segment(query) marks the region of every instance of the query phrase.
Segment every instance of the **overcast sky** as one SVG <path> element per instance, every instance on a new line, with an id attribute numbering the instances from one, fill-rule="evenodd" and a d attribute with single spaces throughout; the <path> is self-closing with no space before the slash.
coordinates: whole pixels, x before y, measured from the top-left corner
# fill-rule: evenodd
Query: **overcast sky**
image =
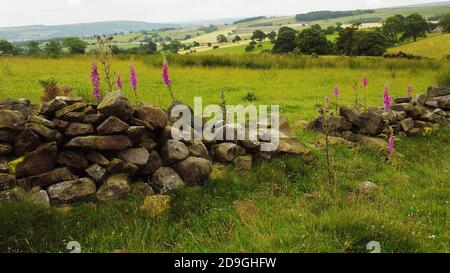
<path id="1" fill-rule="evenodd" d="M 117 20 L 132 20 L 152 22 L 172 22 L 195 21 L 206 19 L 245 17 L 264 15 L 288 15 L 317 10 L 344 10 L 361 8 L 372 8 L 388 6 L 407 5 L 422 3 L 439 2 L 444 0 L 313 0 L 158 0 L 35 0 L 0 0 L 0 27 L 43 24 L 48 25 Z"/>

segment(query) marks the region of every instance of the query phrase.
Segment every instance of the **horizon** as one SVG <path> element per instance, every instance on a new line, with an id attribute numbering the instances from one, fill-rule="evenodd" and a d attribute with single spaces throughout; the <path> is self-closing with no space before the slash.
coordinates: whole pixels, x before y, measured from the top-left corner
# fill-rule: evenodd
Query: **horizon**
<path id="1" fill-rule="evenodd" d="M 369 0 L 358 3 L 348 0 L 338 2 L 330 0 L 320 0 L 313 3 L 302 4 L 292 0 L 280 0 L 275 3 L 269 0 L 258 1 L 256 5 L 253 0 L 242 1 L 238 0 L 228 0 L 241 4 L 241 11 L 231 14 L 228 6 L 224 7 L 225 1 L 212 0 L 207 4 L 202 4 L 203 9 L 198 10 L 202 1 L 194 0 L 169 0 L 161 4 L 145 3 L 140 0 L 130 0 L 125 6 L 117 0 L 108 1 L 114 12 L 109 12 L 107 17 L 102 14 L 89 15 L 92 11 L 97 9 L 105 0 L 100 0 L 95 3 L 90 3 L 85 0 L 68 0 L 58 1 L 56 6 L 49 7 L 55 0 L 42 0 L 39 7 L 31 12 L 41 14 L 40 18 L 47 18 L 38 22 L 23 7 L 32 0 L 19 0 L 0 11 L 0 28 L 8 28 L 38 26 L 50 26 L 84 24 L 117 21 L 126 21 L 169 24 L 190 24 L 199 23 L 203 21 L 228 20 L 258 16 L 288 16 L 315 11 L 336 10 L 377 9 L 443 3 L 450 3 L 449 1 L 435 0 Z M 164 13 L 157 16 L 145 14 L 146 10 L 154 5 L 162 9 L 166 6 L 173 6 L 180 1 L 189 8 L 187 13 L 185 7 L 175 10 L 171 7 L 167 8 L 169 16 Z M 115 10 L 120 10 L 120 14 L 127 13 L 129 8 L 137 14 L 130 16 L 116 15 Z M 202 14 L 221 14 L 215 17 L 198 17 Z M 130 4 L 129 2 L 140 2 L 140 6 Z M 23 11 L 18 18 L 16 9 Z M 296 5 L 303 5 L 303 8 L 296 9 Z M 23 23 L 13 23 L 18 20 L 23 20 Z M 58 16 L 50 16 L 50 14 L 58 14 Z M 254 8 L 259 11 L 249 11 Z M 285 4 L 280 6 L 281 1 Z M 11 14 L 16 15 L 11 18 Z M 27 19 L 20 19 L 22 17 Z"/>

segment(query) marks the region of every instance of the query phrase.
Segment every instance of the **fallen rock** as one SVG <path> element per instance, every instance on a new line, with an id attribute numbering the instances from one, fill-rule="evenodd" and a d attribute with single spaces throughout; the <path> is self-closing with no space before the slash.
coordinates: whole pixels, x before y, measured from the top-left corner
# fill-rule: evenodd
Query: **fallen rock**
<path id="1" fill-rule="evenodd" d="M 151 179 L 151 184 L 156 188 L 158 189 L 160 193 L 164 194 L 177 189 L 181 188 L 186 185 L 185 184 L 179 175 L 176 171 L 169 167 L 162 167 L 157 170 L 153 175 Z"/>
<path id="2" fill-rule="evenodd" d="M 129 148 L 133 145 L 132 141 L 126 136 L 118 135 L 112 136 L 94 136 L 76 137 L 66 144 L 67 147 L 80 148 L 90 149 L 97 150 L 123 150 Z"/>
<path id="3" fill-rule="evenodd" d="M 141 104 L 136 110 L 136 114 L 137 118 L 149 123 L 153 126 L 156 127 L 163 128 L 167 125 L 169 120 L 168 117 L 167 113 L 162 109 L 156 106 L 148 105 Z"/>
<path id="4" fill-rule="evenodd" d="M 99 135 L 106 135 L 119 134 L 125 132 L 129 129 L 129 125 L 118 118 L 114 116 L 111 116 L 105 120 L 102 124 L 97 127 L 97 131 Z"/>
<path id="5" fill-rule="evenodd" d="M 356 189 L 356 192 L 360 194 L 364 194 L 369 195 L 373 193 L 377 190 L 378 190 L 378 186 L 371 182 L 367 181 L 359 184 Z"/>
<path id="6" fill-rule="evenodd" d="M 101 166 L 96 164 L 94 164 L 85 170 L 88 175 L 95 181 L 97 182 L 101 182 L 106 178 L 107 174 L 107 170 Z"/>
<path id="7" fill-rule="evenodd" d="M 15 187 L 16 181 L 16 177 L 13 175 L 8 174 L 0 173 L 0 191 L 7 190 Z"/>
<path id="8" fill-rule="evenodd" d="M 221 143 L 223 144 L 213 145 L 211 148 L 211 153 L 213 157 L 214 158 L 220 162 L 231 162 L 237 157 L 245 154 L 245 149 L 244 149 L 238 145 L 233 143 Z"/>
<path id="9" fill-rule="evenodd" d="M 87 135 L 92 134 L 94 133 L 94 129 L 92 125 L 90 124 L 86 124 L 75 122 L 73 122 L 69 124 L 65 131 L 65 135 L 69 137 L 74 137 Z"/>
<path id="10" fill-rule="evenodd" d="M 52 204 L 56 205 L 67 204 L 80 201 L 88 201 L 92 199 L 96 192 L 96 186 L 94 181 L 88 178 L 82 178 L 80 179 L 62 182 L 51 186 L 47 189 Z"/>
<path id="11" fill-rule="evenodd" d="M 414 120 L 411 118 L 407 118 L 409 119 L 402 120 L 400 123 L 401 126 L 404 131 L 407 132 L 411 130 L 413 127 L 414 129 Z"/>
<path id="12" fill-rule="evenodd" d="M 5 110 L 0 110 L 0 129 L 2 129 L 23 130 L 25 125 L 25 119 L 24 115 L 20 112 L 19 111 Z"/>
<path id="13" fill-rule="evenodd" d="M 125 198 L 130 194 L 131 190 L 128 179 L 128 175 L 124 174 L 118 174 L 110 177 L 107 180 L 99 189 L 97 193 L 97 199 L 104 202 L 118 200 Z"/>
<path id="14" fill-rule="evenodd" d="M 161 215 L 170 209 L 170 204 L 171 200 L 169 196 L 163 195 L 151 195 L 153 196 L 148 196 L 144 201 L 144 203 L 141 208 L 142 210 L 146 211 L 149 215 L 153 216 L 157 216 Z"/>
<path id="15" fill-rule="evenodd" d="M 252 157 L 249 155 L 245 156 L 238 156 L 233 162 L 234 166 L 237 171 L 242 172 L 251 171 L 252 167 L 253 161 Z"/>
<path id="16" fill-rule="evenodd" d="M 31 200 L 34 204 L 39 205 L 46 207 L 48 207 L 51 205 L 50 200 L 50 198 L 47 192 L 48 191 L 42 190 L 36 192 L 31 195 Z"/>
<path id="17" fill-rule="evenodd" d="M 173 140 L 168 140 L 161 150 L 161 154 L 163 161 L 167 164 L 172 164 L 179 161 L 186 159 L 189 155 L 189 151 L 185 144 L 179 141 Z"/>
<path id="18" fill-rule="evenodd" d="M 13 150 L 13 146 L 11 144 L 5 143 L 0 143 L 0 155 L 6 155 L 12 152 Z"/>
<path id="19" fill-rule="evenodd" d="M 57 156 L 57 145 L 55 141 L 50 143 L 44 144 L 42 145 L 34 151 L 26 154 L 22 162 L 18 163 L 16 167 L 16 175 L 20 177 L 34 176 L 40 174 L 47 172 L 51 170 L 55 167 Z"/>
<path id="20" fill-rule="evenodd" d="M 372 150 L 376 151 L 387 150 L 388 144 L 386 141 L 380 138 L 364 136 L 365 135 L 358 135 L 358 142 L 362 145 L 363 145 Z"/>
<path id="21" fill-rule="evenodd" d="M 146 183 L 142 182 L 137 182 L 132 184 L 131 185 L 131 193 L 135 195 L 149 196 L 154 195 L 155 195 L 155 193 L 151 186 Z"/>
<path id="22" fill-rule="evenodd" d="M 148 151 L 144 148 L 133 148 L 122 151 L 118 154 L 119 158 L 120 158 L 135 165 L 140 166 L 147 164 L 150 155 Z"/>
<path id="23" fill-rule="evenodd" d="M 188 157 L 188 158 L 176 164 L 176 170 L 178 173 L 187 184 L 194 185 L 202 185 L 209 177 L 212 172 L 212 163 L 208 160 L 203 158 L 195 157 Z"/>
<path id="24" fill-rule="evenodd" d="M 279 143 L 276 152 L 279 153 L 284 154 L 288 154 L 301 155 L 308 159 L 312 159 L 312 154 L 310 150 L 305 147 L 295 138 L 283 138 L 279 140 Z"/>
<path id="25" fill-rule="evenodd" d="M 109 92 L 103 99 L 97 108 L 98 111 L 108 117 L 113 116 L 117 117 L 122 120 L 127 121 L 132 118 L 134 112 L 133 108 L 125 97 L 120 94 L 113 92 Z"/>
<path id="26" fill-rule="evenodd" d="M 83 152 L 79 151 L 64 151 L 59 154 L 57 161 L 57 163 L 63 166 L 70 167 L 77 169 L 84 169 L 88 167 L 88 162 Z"/>
<path id="27" fill-rule="evenodd" d="M 46 187 L 60 182 L 74 180 L 80 178 L 72 172 L 68 167 L 64 167 L 62 168 L 58 168 L 42 174 L 18 180 L 17 183 L 19 186 L 25 189 L 30 189 L 34 187 Z"/>

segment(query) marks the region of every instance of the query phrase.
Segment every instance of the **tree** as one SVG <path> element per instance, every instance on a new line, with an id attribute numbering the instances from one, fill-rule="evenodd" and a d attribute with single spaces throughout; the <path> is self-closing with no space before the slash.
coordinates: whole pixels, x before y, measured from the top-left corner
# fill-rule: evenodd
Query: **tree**
<path id="1" fill-rule="evenodd" d="M 450 32 L 450 13 L 448 13 L 444 16 L 443 16 L 439 23 L 439 25 L 443 27 L 444 31 L 449 32 Z"/>
<path id="2" fill-rule="evenodd" d="M 273 53 L 288 53 L 293 51 L 296 46 L 295 42 L 296 36 L 296 31 L 288 27 L 281 27 L 279 31 L 278 37 L 276 41 L 272 50 Z"/>
<path id="3" fill-rule="evenodd" d="M 217 36 L 217 42 L 220 43 L 226 43 L 228 42 L 227 37 L 223 34 L 221 34 Z"/>
<path id="4" fill-rule="evenodd" d="M 242 38 L 238 35 L 237 34 L 233 40 L 233 42 L 238 42 L 242 40 Z"/>
<path id="5" fill-rule="evenodd" d="M 39 48 L 39 43 L 36 41 L 32 41 L 28 43 L 27 48 L 27 54 L 31 56 L 39 55 L 41 51 L 40 46 Z"/>
<path id="6" fill-rule="evenodd" d="M 17 50 L 16 48 L 13 44 L 6 40 L 0 40 L 0 56 L 6 56 L 13 55 L 17 54 Z"/>
<path id="7" fill-rule="evenodd" d="M 258 29 L 254 31 L 252 36 L 251 37 L 252 40 L 256 40 L 260 42 L 264 41 L 265 38 L 266 40 L 267 35 L 262 31 Z"/>
<path id="8" fill-rule="evenodd" d="M 383 23 L 383 25 L 382 30 L 384 34 L 388 39 L 389 43 L 393 46 L 395 46 L 399 41 L 399 35 L 403 33 L 405 31 L 406 21 L 405 17 L 401 15 L 396 15 L 394 16 L 388 17 Z"/>
<path id="9" fill-rule="evenodd" d="M 333 44 L 327 40 L 325 34 L 317 28 L 310 28 L 301 31 L 298 35 L 295 42 L 297 46 L 301 53 L 310 54 L 325 55 L 332 54 L 334 50 L 333 49 Z"/>
<path id="10" fill-rule="evenodd" d="M 274 31 L 271 31 L 271 32 L 267 34 L 268 39 L 272 42 L 270 43 L 274 43 L 276 39 L 277 35 L 278 34 Z"/>
<path id="11" fill-rule="evenodd" d="M 145 44 L 144 46 L 146 49 L 146 53 L 149 54 L 153 54 L 157 53 L 157 44 L 152 41 L 149 41 L 146 46 Z"/>
<path id="12" fill-rule="evenodd" d="M 62 44 L 63 47 L 68 48 L 70 54 L 84 54 L 86 50 L 88 43 L 84 41 L 77 37 L 69 37 L 63 39 Z"/>
<path id="13" fill-rule="evenodd" d="M 418 36 L 419 37 L 426 37 L 426 34 L 428 30 L 429 32 L 429 27 L 428 23 L 425 18 L 420 15 L 416 13 L 415 13 L 406 17 L 405 22 L 405 30 L 402 37 L 403 39 L 408 38 L 413 38 L 414 42 L 417 41 Z"/>
<path id="14" fill-rule="evenodd" d="M 60 42 L 56 40 L 50 40 L 45 46 L 45 51 L 48 56 L 55 57 L 60 56 L 62 53 L 62 47 Z"/>
<path id="15" fill-rule="evenodd" d="M 374 31 L 360 31 L 357 42 L 357 55 L 370 56 L 381 56 L 385 53 L 388 46 L 388 42 L 385 36 L 383 36 L 380 32 Z"/>
<path id="16" fill-rule="evenodd" d="M 354 24 L 350 27 L 345 28 L 340 30 L 338 37 L 336 41 L 336 45 L 337 51 L 341 54 L 351 56 L 357 55 L 357 44 L 359 32 L 358 30 L 359 26 Z"/>
<path id="17" fill-rule="evenodd" d="M 178 41 L 172 41 L 171 43 L 167 44 L 162 44 L 163 51 L 169 51 L 176 54 L 184 46 Z"/>

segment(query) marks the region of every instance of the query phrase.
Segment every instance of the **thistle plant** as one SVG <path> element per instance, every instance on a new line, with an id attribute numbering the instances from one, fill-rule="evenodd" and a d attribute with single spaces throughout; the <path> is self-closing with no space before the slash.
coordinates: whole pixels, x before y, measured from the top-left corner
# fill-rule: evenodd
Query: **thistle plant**
<path id="1" fill-rule="evenodd" d="M 94 61 L 92 62 L 91 71 L 91 81 L 93 88 L 92 93 L 97 103 L 99 103 L 101 98 L 100 79 L 100 75 L 99 75 L 97 63 Z"/>
<path id="2" fill-rule="evenodd" d="M 172 86 L 172 82 L 170 79 L 168 71 L 169 67 L 169 65 L 166 56 L 163 56 L 163 63 L 162 74 L 162 78 L 164 83 L 167 87 L 170 93 L 172 100 L 173 103 L 176 102 L 176 99 L 173 92 Z"/>
<path id="3" fill-rule="evenodd" d="M 112 42 L 113 38 L 112 36 L 100 35 L 95 35 L 96 40 L 97 44 L 97 52 L 98 58 L 102 66 L 103 71 L 104 75 L 104 79 L 107 85 L 110 92 L 114 90 L 114 74 L 111 67 L 112 53 L 113 46 Z"/>

